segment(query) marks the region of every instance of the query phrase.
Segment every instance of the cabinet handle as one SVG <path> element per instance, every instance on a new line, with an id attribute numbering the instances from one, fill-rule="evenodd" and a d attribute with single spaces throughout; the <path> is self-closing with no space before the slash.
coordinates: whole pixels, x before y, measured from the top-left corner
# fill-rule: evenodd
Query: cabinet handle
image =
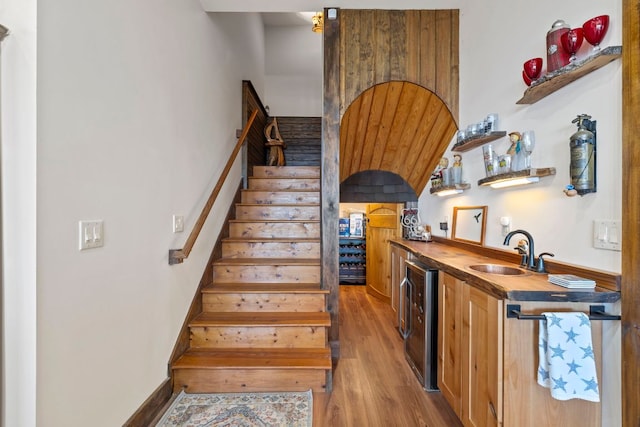
<path id="1" fill-rule="evenodd" d="M 497 419 L 497 414 L 494 406 L 492 402 L 490 400 L 489 402 L 489 406 L 492 414 L 495 419 Z"/>
<path id="2" fill-rule="evenodd" d="M 409 319 L 407 319 L 406 310 L 406 305 L 405 298 L 407 297 L 405 288 L 408 287 L 409 283 L 408 279 L 405 277 L 401 282 L 399 288 L 399 322 L 398 329 L 402 337 L 405 339 L 409 336 Z M 409 298 L 409 308 L 411 302 Z"/>

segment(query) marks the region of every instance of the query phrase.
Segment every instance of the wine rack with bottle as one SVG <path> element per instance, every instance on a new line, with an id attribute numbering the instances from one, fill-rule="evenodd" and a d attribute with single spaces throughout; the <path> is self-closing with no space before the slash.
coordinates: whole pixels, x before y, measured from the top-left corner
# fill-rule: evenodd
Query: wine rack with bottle
<path id="1" fill-rule="evenodd" d="M 339 279 L 340 283 L 353 284 L 365 284 L 366 280 L 366 240 L 363 238 L 339 238 Z"/>

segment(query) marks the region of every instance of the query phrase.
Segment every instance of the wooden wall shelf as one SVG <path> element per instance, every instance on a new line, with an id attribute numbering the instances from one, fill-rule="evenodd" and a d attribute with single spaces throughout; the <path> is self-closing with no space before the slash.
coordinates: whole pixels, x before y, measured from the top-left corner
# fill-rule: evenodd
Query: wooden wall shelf
<path id="1" fill-rule="evenodd" d="M 485 144 L 492 141 L 506 136 L 506 131 L 495 131 L 490 133 L 471 137 L 467 138 L 456 144 L 452 147 L 451 152 L 465 152 Z"/>
<path id="2" fill-rule="evenodd" d="M 532 104 L 576 80 L 598 69 L 620 57 L 622 53 L 622 46 L 611 46 L 602 49 L 595 54 L 575 62 L 551 73 L 545 75 L 534 81 L 530 87 L 524 92 L 524 96 L 515 104 Z"/>
<path id="3" fill-rule="evenodd" d="M 553 167 L 549 168 L 533 168 L 520 171 L 506 173 L 484 178 L 478 181 L 478 186 L 487 186 L 497 182 L 504 181 L 512 179 L 520 178 L 533 177 L 543 177 L 557 174 L 556 173 L 556 169 Z"/>

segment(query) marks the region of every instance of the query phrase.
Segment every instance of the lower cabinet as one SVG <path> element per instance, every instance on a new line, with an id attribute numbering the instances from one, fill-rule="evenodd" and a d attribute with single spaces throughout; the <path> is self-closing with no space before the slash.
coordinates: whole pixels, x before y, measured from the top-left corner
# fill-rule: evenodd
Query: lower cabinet
<path id="1" fill-rule="evenodd" d="M 405 261 L 412 259 L 412 254 L 408 251 L 398 246 L 390 245 L 391 273 L 391 303 L 393 310 L 397 312 L 400 298 L 400 284 L 405 276 Z"/>
<path id="2" fill-rule="evenodd" d="M 502 343 L 502 308 L 501 301 L 478 289 L 465 284 L 463 288 L 462 305 L 462 385 L 462 413 L 461 419 L 464 425 L 477 427 L 502 425 L 502 407 L 503 403 L 502 394 Z"/>
<path id="3" fill-rule="evenodd" d="M 453 276 L 440 271 L 438 288 L 438 385 L 443 396 L 466 427 L 502 426 L 507 427 L 587 427 L 598 427 L 602 425 L 602 404 L 578 399 L 561 401 L 551 398 L 549 390 L 537 384 L 538 342 L 538 320 L 506 319 L 505 306 L 513 301 L 499 300 Z M 588 303 L 517 302 L 526 314 L 538 314 L 545 311 L 575 311 L 590 312 Z M 602 379 L 602 321 L 591 321 L 593 348 L 597 364 L 598 379 Z M 600 395 L 603 402 L 611 398 L 600 389 Z"/>
<path id="4" fill-rule="evenodd" d="M 596 369 L 601 402 L 591 402 L 580 399 L 573 399 L 562 401 L 551 398 L 549 389 L 538 385 L 536 375 L 538 363 L 538 320 L 521 320 L 511 318 L 504 320 L 504 389 L 505 397 L 504 416 L 505 426 L 520 426 L 527 427 L 550 426 L 575 427 L 613 427 L 621 425 L 613 416 L 605 416 L 604 421 L 602 412 L 604 407 L 610 407 L 619 401 L 619 381 L 613 381 L 615 387 L 608 389 L 605 381 L 614 376 L 614 369 L 603 376 L 603 351 L 602 342 L 604 326 L 615 327 L 615 321 L 591 321 L 592 345 L 596 363 Z M 521 305 L 521 312 L 528 314 L 539 314 L 543 312 L 564 311 L 581 311 L 589 314 L 589 303 L 534 302 L 521 302 L 505 301 L 505 304 L 513 303 Z M 609 368 L 616 363 L 610 357 Z M 527 402 L 527 405 L 518 405 L 517 402 Z M 609 413 L 619 412 L 618 408 Z"/>
<path id="5" fill-rule="evenodd" d="M 442 394 L 459 418 L 462 418 L 461 412 L 462 402 L 462 350 L 461 346 L 462 338 L 462 298 L 464 282 L 440 270 L 438 284 L 438 358 L 437 373 L 438 379 L 437 384 Z"/>
<path id="6" fill-rule="evenodd" d="M 438 385 L 443 395 L 465 426 L 497 426 L 502 424 L 502 338 L 501 330 L 502 308 L 500 301 L 448 274 L 440 272 L 439 282 L 438 367 Z"/>

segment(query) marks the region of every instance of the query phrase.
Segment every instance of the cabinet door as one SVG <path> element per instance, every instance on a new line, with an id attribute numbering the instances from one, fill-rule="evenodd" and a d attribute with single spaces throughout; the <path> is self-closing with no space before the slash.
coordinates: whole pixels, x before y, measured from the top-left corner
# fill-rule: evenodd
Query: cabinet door
<path id="1" fill-rule="evenodd" d="M 463 341 L 462 404 L 462 421 L 465 426 L 481 427 L 502 425 L 502 318 L 502 305 L 500 301 L 484 292 L 468 285 L 463 285 Z"/>
<path id="2" fill-rule="evenodd" d="M 392 245 L 390 247 L 391 271 L 391 306 L 395 313 L 398 309 L 399 297 L 399 286 L 402 279 L 402 269 L 400 263 L 400 252 L 404 250 L 396 246 Z"/>
<path id="3" fill-rule="evenodd" d="M 405 261 L 412 258 L 412 254 L 406 250 L 394 245 L 390 245 L 391 249 L 390 251 L 391 257 L 391 292 L 392 290 L 391 302 L 393 310 L 397 312 L 400 299 L 399 287 L 405 276 Z"/>
<path id="4" fill-rule="evenodd" d="M 579 399 L 560 401 L 552 398 L 549 390 L 537 384 L 539 322 L 535 320 L 519 320 L 514 318 L 505 320 L 504 328 L 505 352 L 504 358 L 505 370 L 504 387 L 505 391 L 504 414 L 504 425 L 522 427 L 554 426 L 571 427 L 584 426 L 595 427 L 601 425 L 601 403 L 591 402 Z M 521 312 L 528 314 L 539 314 L 546 311 L 576 311 L 589 312 L 589 303 L 514 302 L 521 305 Z M 602 386 L 602 321 L 591 321 L 593 347 L 599 383 Z M 601 401 L 605 402 L 609 396 L 603 392 L 600 386 Z M 528 402 L 524 406 L 519 402 Z"/>
<path id="5" fill-rule="evenodd" d="M 437 365 L 438 386 L 442 394 L 459 418 L 461 418 L 461 409 L 462 383 L 461 379 L 462 369 L 462 348 L 461 344 L 462 334 L 462 295 L 464 283 L 452 276 L 440 271 L 438 285 L 438 367 Z"/>
<path id="6" fill-rule="evenodd" d="M 391 276 L 390 247 L 389 240 L 400 236 L 400 227 L 399 214 L 403 204 L 367 204 L 366 251 L 367 266 L 366 271 L 366 288 L 368 293 L 389 303 L 391 302 Z"/>

